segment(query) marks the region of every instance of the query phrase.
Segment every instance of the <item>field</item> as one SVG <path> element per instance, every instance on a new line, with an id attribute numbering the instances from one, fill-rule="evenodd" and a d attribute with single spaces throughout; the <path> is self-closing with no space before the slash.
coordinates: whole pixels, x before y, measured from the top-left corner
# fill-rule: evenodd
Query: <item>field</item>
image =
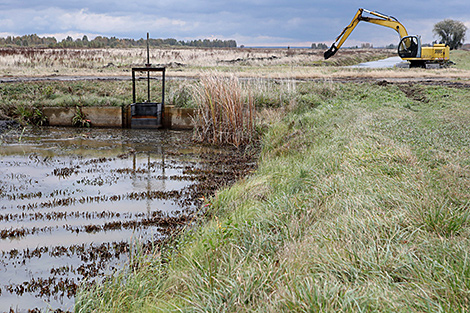
<path id="1" fill-rule="evenodd" d="M 293 66 L 305 68 L 323 66 L 352 65 L 363 61 L 381 59 L 394 53 L 389 50 L 367 51 L 347 51 L 334 60 L 323 61 L 323 51 L 306 49 L 202 49 L 174 49 L 150 49 L 150 59 L 153 65 L 168 66 L 174 75 L 193 76 L 207 69 L 217 69 L 221 71 L 244 72 L 248 75 L 269 73 L 273 70 L 287 72 Z M 130 67 L 141 66 L 146 63 L 146 49 L 39 49 L 35 48 L 27 49 L 3 48 L 0 52 L 1 57 L 0 68 L 0 75 L 7 76 L 92 75 L 109 76 L 128 75 Z"/>
<path id="2" fill-rule="evenodd" d="M 185 107 L 194 105 L 190 94 L 197 79 L 215 72 L 219 77 L 232 76 L 251 81 L 247 89 L 252 90 L 257 104 L 281 105 L 288 102 L 294 92 L 294 81 L 312 80 L 323 81 L 370 81 L 385 80 L 393 82 L 408 81 L 419 82 L 434 81 L 446 83 L 452 82 L 467 83 L 469 75 L 470 53 L 466 51 L 452 51 L 452 58 L 457 64 L 448 68 L 439 70 L 375 68 L 352 68 L 347 66 L 397 55 L 394 50 L 384 49 L 342 49 L 335 57 L 325 61 L 322 56 L 323 51 L 308 49 L 192 49 L 182 48 L 180 49 L 151 49 L 151 62 L 156 66 L 166 66 L 168 80 L 166 90 L 166 103 Z M 3 82 L 0 94 L 0 119 L 15 118 L 24 123 L 40 124 L 45 122 L 40 109 L 46 106 L 101 106 L 106 105 L 121 106 L 132 102 L 131 68 L 144 65 L 147 53 L 142 49 L 74 49 L 0 48 L 0 82 Z M 137 87 L 139 100 L 145 100 L 145 83 L 141 81 Z M 152 94 L 157 96 L 160 92 L 158 84 L 152 84 Z"/>
<path id="3" fill-rule="evenodd" d="M 384 69 L 350 69 L 343 67 L 369 61 L 377 60 L 396 55 L 396 51 L 388 49 L 341 49 L 334 58 L 323 60 L 323 50 L 301 49 L 252 49 L 248 48 L 226 49 L 213 49 L 164 48 L 150 50 L 150 61 L 155 66 L 168 66 L 169 75 L 173 77 L 196 77 L 209 70 L 214 70 L 224 73 L 235 74 L 240 77 L 281 78 L 300 79 L 358 77 L 448 77 L 465 77 L 468 66 L 468 53 L 461 51 L 453 51 L 453 56 L 456 60 L 456 65 L 446 70 L 435 71 Z M 74 49 L 0 48 L 0 77 L 50 77 L 73 76 L 130 77 L 130 68 L 137 66 L 143 66 L 146 62 L 146 51 L 142 49 Z"/>
<path id="4" fill-rule="evenodd" d="M 240 94 L 254 109 L 251 141 L 238 152 L 260 153 L 255 171 L 252 162 L 231 171 L 239 180 L 218 191 L 196 196 L 202 212 L 181 235 L 171 236 L 162 244 L 156 240 L 154 250 L 135 249 L 113 275 L 97 284 L 82 285 L 77 291 L 75 312 L 209 312 L 464 312 L 470 309 L 470 263 L 468 258 L 470 226 L 470 149 L 470 83 L 470 51 L 452 51 L 455 66 L 440 70 L 370 69 L 343 67 L 394 55 L 394 50 L 343 50 L 329 62 L 322 61 L 322 51 L 303 49 L 152 49 L 152 64 L 168 66 L 168 103 L 183 106 L 213 105 L 210 99 L 233 104 Z M 15 117 L 24 126 L 0 138 L 0 145 L 14 147 L 23 140 L 37 145 L 38 139 L 28 136 L 29 124 L 42 123 L 41 108 L 47 105 L 124 105 L 131 101 L 130 67 L 143 65 L 146 52 L 138 50 L 35 50 L 4 53 L 0 59 L 1 80 L 8 83 L 0 83 L 0 118 Z M 71 175 L 86 175 L 88 160 L 77 159 L 78 169 Z M 5 177 L 1 196 L 8 200 L 15 195 Z M 94 222 L 98 236 L 109 222 Z M 45 165 L 28 154 L 23 153 L 34 166 Z M 88 140 L 89 133 L 81 131 L 74 140 Z M 90 169 L 105 177 L 106 169 L 98 166 Z M 210 94 L 212 80 L 216 97 L 200 100 Z M 17 252 L 8 264 L 20 261 Z M 152 170 L 138 174 L 159 176 Z M 88 223 L 77 228 L 84 233 Z M 102 165 L 113 168 L 109 159 Z M 187 178 L 196 181 L 212 178 Z M 10 249 L 2 255 L 12 256 Z"/>

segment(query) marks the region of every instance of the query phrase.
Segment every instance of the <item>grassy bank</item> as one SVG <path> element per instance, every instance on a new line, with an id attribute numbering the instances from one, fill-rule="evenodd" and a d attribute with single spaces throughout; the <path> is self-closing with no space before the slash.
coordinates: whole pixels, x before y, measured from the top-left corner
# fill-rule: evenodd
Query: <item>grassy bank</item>
<path id="1" fill-rule="evenodd" d="M 206 220 L 164 249 L 150 253 L 137 252 L 127 268 L 97 286 L 82 289 L 77 298 L 76 312 L 130 311 L 139 312 L 292 312 L 465 312 L 470 308 L 469 210 L 470 190 L 470 94 L 469 90 L 432 86 L 380 84 L 321 84 L 307 83 L 297 87 L 297 97 L 285 108 L 264 115 L 262 151 L 257 171 L 231 188 L 220 192 L 208 202 Z"/>
<path id="2" fill-rule="evenodd" d="M 459 69 L 466 70 L 470 70 L 470 53 L 469 51 L 461 50 L 454 50 L 452 51 L 451 52 L 451 60 L 455 63 L 455 67 Z"/>

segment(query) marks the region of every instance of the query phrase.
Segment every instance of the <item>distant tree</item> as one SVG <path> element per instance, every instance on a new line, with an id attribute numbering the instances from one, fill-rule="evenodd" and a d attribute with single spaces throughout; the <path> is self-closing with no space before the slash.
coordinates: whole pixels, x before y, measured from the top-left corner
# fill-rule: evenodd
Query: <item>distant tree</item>
<path id="1" fill-rule="evenodd" d="M 467 28 L 462 22 L 450 19 L 446 19 L 439 22 L 434 25 L 433 32 L 436 36 L 440 37 L 440 42 L 448 45 L 451 50 L 456 49 L 462 46 L 465 39 L 465 35 Z"/>
<path id="2" fill-rule="evenodd" d="M 312 43 L 311 48 L 312 49 L 319 49 L 323 50 L 328 49 L 328 47 L 325 43 L 321 43 L 315 44 L 317 43 Z"/>

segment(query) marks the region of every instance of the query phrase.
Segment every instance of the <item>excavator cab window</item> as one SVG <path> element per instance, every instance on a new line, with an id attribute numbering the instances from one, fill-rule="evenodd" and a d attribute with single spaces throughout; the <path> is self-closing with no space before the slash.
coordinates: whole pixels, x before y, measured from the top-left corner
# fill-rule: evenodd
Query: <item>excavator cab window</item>
<path id="1" fill-rule="evenodd" d="M 418 53 L 419 53 L 420 49 L 419 38 L 415 36 L 408 36 L 403 38 L 402 38 L 399 44 L 398 51 L 399 56 L 402 58 L 412 58 L 419 57 Z"/>

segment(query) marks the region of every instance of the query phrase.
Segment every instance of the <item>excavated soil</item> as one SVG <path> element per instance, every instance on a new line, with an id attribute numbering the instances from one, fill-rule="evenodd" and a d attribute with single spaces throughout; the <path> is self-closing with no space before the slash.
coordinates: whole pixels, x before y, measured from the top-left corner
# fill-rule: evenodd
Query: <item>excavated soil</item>
<path id="1" fill-rule="evenodd" d="M 214 148 L 193 143 L 189 132 L 106 129 L 41 128 L 23 131 L 14 129 L 0 134 L 0 311 L 38 311 L 45 308 L 58 312 L 73 311 L 74 296 L 80 283 L 86 279 L 90 281 L 100 278 L 123 265 L 136 242 L 149 249 L 193 220 L 194 215 L 203 207 L 203 199 L 222 187 L 229 185 L 252 171 L 255 166 L 255 155 L 228 148 Z"/>

